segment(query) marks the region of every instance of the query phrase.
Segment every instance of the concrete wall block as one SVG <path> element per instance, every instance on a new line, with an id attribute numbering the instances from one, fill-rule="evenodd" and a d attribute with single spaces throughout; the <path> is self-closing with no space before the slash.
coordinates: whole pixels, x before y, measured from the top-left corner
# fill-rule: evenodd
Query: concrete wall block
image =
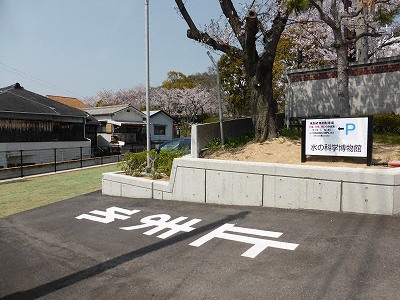
<path id="1" fill-rule="evenodd" d="M 307 188 L 306 181 L 298 178 L 268 176 L 264 176 L 264 193 L 263 206 L 268 207 L 286 208 L 291 209 L 296 209 L 300 208 L 300 203 L 305 203 L 307 198 Z"/>
<path id="2" fill-rule="evenodd" d="M 162 192 L 162 200 L 180 200 L 178 199 L 174 199 L 173 197 L 173 193 L 171 192 Z"/>
<path id="3" fill-rule="evenodd" d="M 300 203 L 300 208 L 309 209 L 314 209 L 340 212 L 341 192 L 341 182 L 330 181 L 312 180 L 306 179 L 307 191 L 307 195 L 305 203 Z"/>
<path id="4" fill-rule="evenodd" d="M 393 214 L 399 214 L 400 212 L 400 188 L 399 186 L 395 186 L 394 189 L 393 206 Z"/>
<path id="5" fill-rule="evenodd" d="M 257 174 L 263 174 L 274 175 L 276 170 L 277 164 L 273 163 L 250 162 L 240 161 L 234 161 L 224 160 L 212 159 L 190 158 L 184 157 L 182 158 L 174 159 L 174 163 L 179 167 L 194 168 L 198 168 L 210 170 L 232 172 L 246 173 Z"/>
<path id="6" fill-rule="evenodd" d="M 393 211 L 393 204 L 395 193 L 395 187 L 398 193 L 398 187 L 379 185 L 372 185 L 352 183 L 347 183 L 343 183 L 342 198 L 342 212 L 350 212 L 374 214 L 392 215 Z"/>
<path id="7" fill-rule="evenodd" d="M 163 192 L 159 190 L 155 190 L 154 188 L 153 193 L 153 199 L 162 200 L 163 198 Z"/>
<path id="8" fill-rule="evenodd" d="M 286 177 L 264 176 L 264 193 L 263 206 L 268 207 L 273 207 L 295 209 L 314 209 L 332 211 L 340 211 L 341 183 L 339 182 L 326 181 L 307 179 Z"/>
<path id="9" fill-rule="evenodd" d="M 159 181 L 155 180 L 153 183 L 153 189 L 158 191 L 167 192 L 171 192 L 171 190 L 170 185 L 168 181 Z"/>
<path id="10" fill-rule="evenodd" d="M 121 189 L 121 195 L 122 197 L 135 198 L 152 198 L 152 188 L 145 188 L 143 187 L 126 184 L 122 184 Z"/>
<path id="11" fill-rule="evenodd" d="M 233 205 L 237 205 L 262 206 L 262 175 L 249 174 L 243 173 L 237 173 L 218 171 L 207 171 L 206 176 L 206 202 L 209 203 Z"/>
<path id="12" fill-rule="evenodd" d="M 103 178 L 102 183 L 102 194 L 106 195 L 115 196 L 121 196 L 121 183 L 108 180 Z"/>
<path id="13" fill-rule="evenodd" d="M 205 203 L 205 175 L 206 171 L 203 169 L 183 168 L 178 166 L 176 170 L 174 184 L 172 188 L 173 198 L 175 200 L 179 200 L 192 202 Z"/>

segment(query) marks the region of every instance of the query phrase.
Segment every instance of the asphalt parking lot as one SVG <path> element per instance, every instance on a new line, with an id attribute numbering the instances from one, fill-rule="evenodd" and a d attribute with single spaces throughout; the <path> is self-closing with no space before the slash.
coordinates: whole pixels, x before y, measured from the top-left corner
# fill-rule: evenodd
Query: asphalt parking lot
<path id="1" fill-rule="evenodd" d="M 222 206 L 142 199 L 133 199 L 104 196 L 99 192 L 90 194 L 0 219 L 0 299 L 260 299 L 400 299 L 398 280 L 400 276 L 400 260 L 399 217 L 272 209 L 257 207 L 244 207 Z"/>

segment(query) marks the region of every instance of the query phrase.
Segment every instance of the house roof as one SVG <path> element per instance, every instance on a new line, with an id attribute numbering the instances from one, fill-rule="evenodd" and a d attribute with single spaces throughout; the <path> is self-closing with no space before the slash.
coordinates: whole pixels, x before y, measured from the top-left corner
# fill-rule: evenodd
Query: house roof
<path id="1" fill-rule="evenodd" d="M 150 118 L 157 114 L 162 113 L 172 119 L 174 119 L 171 116 L 164 111 L 162 110 L 151 110 L 150 113 Z M 143 112 L 146 116 L 146 111 L 142 111 L 142 114 Z"/>
<path id="2" fill-rule="evenodd" d="M 69 106 L 58 102 L 46 97 L 24 89 L 19 83 L 6 87 L 0 89 L 0 113 L 15 113 L 19 114 L 21 113 L 28 114 L 57 116 L 80 117 L 88 117 L 86 112 Z"/>
<path id="3" fill-rule="evenodd" d="M 135 110 L 139 113 L 142 114 L 142 112 L 141 112 L 135 108 L 130 104 L 123 104 L 121 105 L 105 106 L 92 108 L 88 108 L 84 109 L 85 111 L 94 116 L 105 115 L 112 115 L 116 113 L 125 109 L 130 108 Z"/>
<path id="4" fill-rule="evenodd" d="M 46 95 L 46 97 L 69 106 L 79 109 L 83 109 L 87 108 L 87 105 L 83 103 L 83 102 L 76 98 L 70 97 L 59 96 L 53 95 Z"/>

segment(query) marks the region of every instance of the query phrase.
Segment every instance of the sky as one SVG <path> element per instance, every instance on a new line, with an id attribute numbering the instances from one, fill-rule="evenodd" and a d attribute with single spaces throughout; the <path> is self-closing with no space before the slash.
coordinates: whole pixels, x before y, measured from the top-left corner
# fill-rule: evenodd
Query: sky
<path id="1" fill-rule="evenodd" d="M 42 95 L 55 95 L 82 98 L 94 96 L 103 89 L 116 91 L 146 84 L 145 41 L 145 0 L 0 0 L 0 89 L 18 82 L 26 89 Z M 205 47 L 185 37 L 188 26 L 175 10 L 175 2 L 171 0 L 149 0 L 150 46 L 150 86 L 159 86 L 166 79 L 168 71 L 178 71 L 188 75 L 205 72 L 212 66 Z M 222 14 L 217 0 L 186 0 L 187 8 L 197 26 L 208 24 L 211 18 L 217 18 Z M 212 55 L 218 60 L 218 53 Z"/>

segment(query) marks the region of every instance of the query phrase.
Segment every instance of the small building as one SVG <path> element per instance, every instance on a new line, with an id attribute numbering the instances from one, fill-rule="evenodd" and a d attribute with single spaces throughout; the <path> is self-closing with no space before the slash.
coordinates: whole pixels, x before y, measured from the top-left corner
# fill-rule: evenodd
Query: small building
<path id="1" fill-rule="evenodd" d="M 133 149 L 141 150 L 146 148 L 147 141 L 146 134 L 146 112 L 137 110 L 130 104 L 107 106 L 88 108 L 84 110 L 98 120 L 100 124 L 98 131 L 98 146 L 106 150 L 115 136 L 125 143 L 124 150 Z M 150 111 L 150 139 L 152 148 L 157 146 L 166 141 L 171 140 L 174 136 L 174 120 L 168 114 L 161 110 Z"/>
<path id="2" fill-rule="evenodd" d="M 22 160 L 24 165 L 41 163 L 45 163 L 54 160 L 53 152 L 57 149 L 64 149 L 61 154 L 64 159 L 75 159 L 80 156 L 83 148 L 85 158 L 91 156 L 91 141 L 85 137 L 85 124 L 91 121 L 90 116 L 85 112 L 58 102 L 46 97 L 24 89 L 19 83 L 7 87 L 0 88 L 0 168 L 5 167 L 11 167 L 21 165 Z"/>
<path id="3" fill-rule="evenodd" d="M 97 140 L 99 147 L 105 150 L 109 148 L 111 141 L 116 137 L 125 143 L 125 148 L 137 149 L 141 149 L 145 148 L 146 142 L 146 116 L 140 111 L 135 108 L 130 104 L 124 105 L 106 106 L 91 108 L 87 108 L 84 110 L 98 120 L 99 126 Z"/>
<path id="4" fill-rule="evenodd" d="M 97 132 L 99 123 L 94 117 L 89 114 L 87 121 L 85 125 L 85 137 L 91 140 L 91 147 L 93 148 L 97 148 Z M 80 100 L 76 98 L 72 97 L 59 96 L 53 95 L 46 95 L 46 97 L 58 102 L 69 106 L 75 108 L 82 110 L 88 108 L 87 105 Z"/>
<path id="5" fill-rule="evenodd" d="M 173 118 L 163 111 L 161 110 L 154 110 L 150 112 L 150 129 L 151 143 L 155 146 L 159 145 L 174 138 L 174 122 Z M 145 114 L 147 112 L 141 111 Z"/>

